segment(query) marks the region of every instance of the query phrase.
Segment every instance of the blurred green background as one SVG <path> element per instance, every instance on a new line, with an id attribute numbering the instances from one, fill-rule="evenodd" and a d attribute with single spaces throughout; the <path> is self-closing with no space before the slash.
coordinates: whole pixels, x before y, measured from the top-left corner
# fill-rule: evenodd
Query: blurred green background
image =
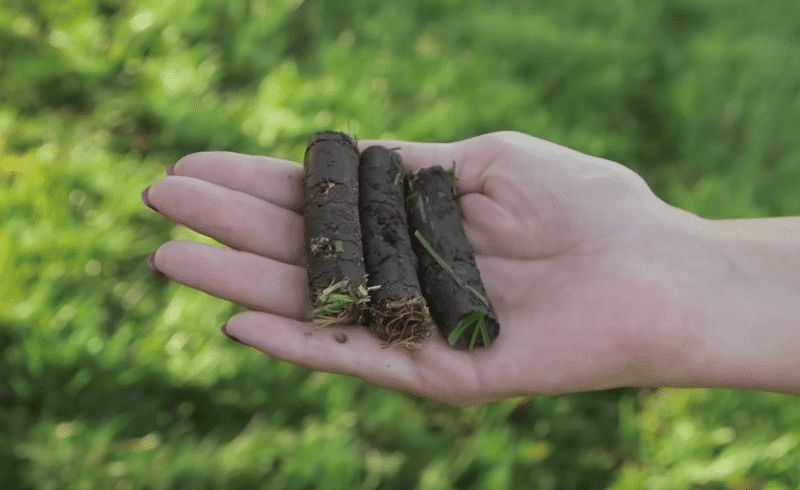
<path id="1" fill-rule="evenodd" d="M 795 0 L 471 0 L 156 0 L 5 0 L 0 6 L 0 469 L 0 488 L 29 489 L 733 489 L 800 489 L 800 403 L 796 397 L 728 390 L 631 389 L 506 401 L 461 410 L 381 390 L 355 379 L 304 370 L 226 341 L 217 331 L 235 307 L 152 275 L 145 258 L 167 239 L 205 239 L 163 220 L 140 203 L 140 190 L 163 176 L 165 167 L 187 153 L 216 148 L 300 160 L 308 133 L 330 127 L 364 138 L 390 137 L 445 142 L 497 130 L 518 130 L 621 163 L 639 172 L 665 201 L 709 218 L 800 215 L 800 4 Z"/>

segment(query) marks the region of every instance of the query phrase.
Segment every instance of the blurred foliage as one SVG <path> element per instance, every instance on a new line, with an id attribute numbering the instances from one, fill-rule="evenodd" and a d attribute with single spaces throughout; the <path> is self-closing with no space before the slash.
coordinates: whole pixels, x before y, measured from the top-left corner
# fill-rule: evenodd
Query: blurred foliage
<path id="1" fill-rule="evenodd" d="M 141 205 L 138 194 L 182 154 L 214 148 L 300 160 L 307 134 L 329 126 L 361 136 L 446 141 L 502 129 L 517 130 L 625 164 L 642 174 L 660 196 L 675 205 L 711 218 L 800 214 L 800 5 L 794 0 L 681 0 L 590 2 L 579 0 L 416 0 L 404 3 L 387 0 L 7 0 L 0 5 L 0 463 L 0 487 L 22 489 L 209 489 L 213 488 L 514 489 L 787 489 L 800 487 L 800 403 L 789 396 L 721 390 L 621 390 L 501 402 L 467 409 L 454 409 L 378 389 L 354 379 L 303 370 L 234 345 L 215 331 L 235 310 L 233 306 L 153 276 L 145 259 L 163 241 L 176 238 L 206 239 L 166 222 Z"/>

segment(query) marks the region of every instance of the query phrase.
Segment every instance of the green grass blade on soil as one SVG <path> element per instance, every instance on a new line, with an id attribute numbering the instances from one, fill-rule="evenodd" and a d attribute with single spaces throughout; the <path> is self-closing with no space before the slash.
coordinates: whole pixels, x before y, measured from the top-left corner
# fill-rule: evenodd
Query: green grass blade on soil
<path id="1" fill-rule="evenodd" d="M 416 229 L 415 236 L 426 251 L 447 274 L 461 287 L 471 292 L 486 305 L 490 305 L 488 299 L 477 291 L 472 287 L 466 284 L 460 279 L 449 265 L 436 253 L 431 245 L 424 237 L 420 231 Z"/>
<path id="2" fill-rule="evenodd" d="M 479 334 L 481 335 L 485 347 L 489 347 L 490 343 L 489 337 L 485 323 L 486 311 L 480 310 L 471 313 L 464 317 L 453 329 L 448 337 L 448 344 L 455 345 L 458 340 L 468 327 L 475 325 L 469 346 L 469 351 L 473 351 Z"/>
<path id="3" fill-rule="evenodd" d="M 333 283 L 318 294 L 316 305 L 311 314 L 312 322 L 317 326 L 324 326 L 345 321 L 355 321 L 359 318 L 351 318 L 353 310 L 358 310 L 358 307 L 366 305 L 369 301 L 369 292 L 365 286 L 361 285 L 353 289 L 347 280 L 344 280 Z"/>

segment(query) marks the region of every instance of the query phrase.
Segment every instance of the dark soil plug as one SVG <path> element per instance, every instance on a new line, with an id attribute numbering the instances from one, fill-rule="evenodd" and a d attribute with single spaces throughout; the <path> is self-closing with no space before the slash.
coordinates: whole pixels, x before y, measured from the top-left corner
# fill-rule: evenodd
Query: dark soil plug
<path id="1" fill-rule="evenodd" d="M 474 254 L 463 227 L 461 212 L 454 198 L 453 177 L 440 166 L 421 169 L 409 176 L 407 206 L 414 246 L 419 262 L 420 281 L 432 315 L 444 337 L 456 348 L 472 350 L 476 346 L 488 347 L 499 333 L 499 322 L 490 302 L 475 261 Z"/>
<path id="2" fill-rule="evenodd" d="M 360 157 L 360 213 L 364 256 L 371 296 L 370 317 L 370 330 L 388 345 L 399 344 L 413 348 L 429 335 L 431 321 L 417 275 L 417 261 L 408 230 L 405 206 L 404 173 L 401 157 L 395 152 L 380 146 L 372 146 L 363 151 Z"/>
<path id="3" fill-rule="evenodd" d="M 348 135 L 338 132 L 325 131 L 312 134 L 305 153 L 305 217 L 304 221 L 306 245 L 308 253 L 308 273 L 310 293 L 313 306 L 312 321 L 317 325 L 323 326 L 334 323 L 356 323 L 360 321 L 369 302 L 362 248 L 361 231 L 358 208 L 359 200 L 359 184 L 358 180 L 359 156 L 356 144 Z"/>

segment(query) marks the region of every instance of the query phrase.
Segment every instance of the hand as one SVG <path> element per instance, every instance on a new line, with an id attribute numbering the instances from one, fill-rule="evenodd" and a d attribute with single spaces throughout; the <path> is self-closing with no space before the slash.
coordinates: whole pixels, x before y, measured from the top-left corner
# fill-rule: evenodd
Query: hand
<path id="1" fill-rule="evenodd" d="M 639 177 L 625 167 L 518 133 L 494 133 L 451 144 L 432 144 L 391 141 L 360 141 L 361 150 L 374 143 L 398 148 L 407 168 L 456 165 L 457 188 L 467 234 L 474 247 L 482 276 L 501 323 L 500 335 L 490 348 L 467 352 L 454 349 L 436 332 L 414 353 L 398 348 L 386 348 L 363 327 L 345 326 L 314 329 L 308 321 L 311 308 L 304 264 L 301 165 L 277 159 L 218 152 L 191 154 L 176 163 L 171 174 L 146 190 L 143 199 L 159 212 L 231 248 L 179 241 L 164 243 L 150 259 L 153 267 L 171 279 L 252 309 L 232 316 L 225 327 L 226 334 L 271 356 L 315 369 L 358 376 L 374 384 L 454 404 L 465 405 L 532 393 L 554 393 L 648 384 L 652 363 L 665 358 L 660 346 L 674 344 L 689 315 L 688 298 L 698 292 L 693 270 L 685 266 L 685 228 L 694 217 L 662 203 Z"/>

